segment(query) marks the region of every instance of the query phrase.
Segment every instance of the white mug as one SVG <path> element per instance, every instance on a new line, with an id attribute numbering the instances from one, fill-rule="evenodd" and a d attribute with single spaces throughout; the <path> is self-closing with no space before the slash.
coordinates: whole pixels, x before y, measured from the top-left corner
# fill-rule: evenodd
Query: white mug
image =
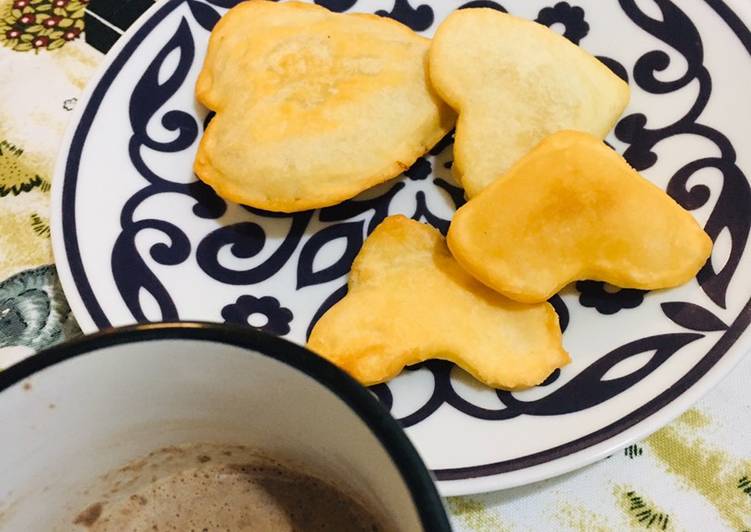
<path id="1" fill-rule="evenodd" d="M 107 331 L 77 339 L 37 354 L 0 373 L 0 530 L 23 531 L 70 529 L 74 515 L 92 500 L 85 492 L 103 474 L 162 447 L 179 444 L 204 442 L 246 445 L 283 462 L 303 464 L 307 473 L 335 484 L 398 531 L 447 531 L 451 528 L 428 470 L 397 423 L 368 391 L 330 363 L 299 346 L 249 328 L 198 323 L 140 325 Z"/>

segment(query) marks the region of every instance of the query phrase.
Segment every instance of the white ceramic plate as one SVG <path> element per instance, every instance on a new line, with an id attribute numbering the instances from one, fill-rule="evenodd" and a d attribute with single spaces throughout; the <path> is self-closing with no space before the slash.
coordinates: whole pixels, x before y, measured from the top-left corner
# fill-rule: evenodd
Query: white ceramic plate
<path id="1" fill-rule="evenodd" d="M 487 389 L 447 362 L 427 363 L 374 390 L 402 423 L 447 495 L 481 492 L 533 482 L 585 465 L 651 432 L 678 415 L 724 376 L 751 345 L 751 262 L 747 245 L 751 216 L 751 194 L 746 176 L 751 170 L 751 145 L 747 133 L 751 104 L 746 92 L 751 83 L 751 12 L 742 0 L 727 4 L 720 0 L 673 3 L 661 1 L 577 2 L 502 0 L 503 8 L 553 27 L 597 56 L 632 84 L 632 102 L 608 141 L 639 170 L 668 192 L 700 221 L 715 241 L 714 255 L 695 281 L 677 289 L 645 294 L 632 290 L 616 291 L 594 282 L 569 287 L 553 300 L 565 329 L 564 342 L 574 361 L 538 388 L 514 394 Z M 62 283 L 76 317 L 85 331 L 136 322 L 179 319 L 246 322 L 303 344 L 314 320 L 344 293 L 348 269 L 364 238 L 388 214 L 403 213 L 445 229 L 463 195 L 450 178 L 450 138 L 399 178 L 336 207 L 290 215 L 269 214 L 226 203 L 194 178 L 190 167 L 208 112 L 194 101 L 193 86 L 201 65 L 211 27 L 232 0 L 167 0 L 148 11 L 113 48 L 102 71 L 78 104 L 77 117 L 65 141 L 54 181 L 53 242 Z M 317 0 L 331 9 L 382 12 L 430 35 L 443 17 L 463 2 Z M 477 0 L 469 5 L 501 5 Z"/>

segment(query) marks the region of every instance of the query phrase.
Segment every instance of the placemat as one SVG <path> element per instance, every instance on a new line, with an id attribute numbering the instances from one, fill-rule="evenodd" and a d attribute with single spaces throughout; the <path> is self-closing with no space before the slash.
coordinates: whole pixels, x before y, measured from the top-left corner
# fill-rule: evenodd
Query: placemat
<path id="1" fill-rule="evenodd" d="M 110 1 L 60 0 L 0 0 L 0 198 L 0 369 L 51 345 L 80 333 L 57 280 L 49 239 L 49 204 L 50 182 L 59 144 L 79 95 L 107 51 L 134 20 L 154 2 L 150 0 Z M 744 360 L 724 382 L 692 409 L 647 439 L 618 451 L 603 461 L 573 473 L 534 485 L 477 496 L 445 499 L 456 531 L 566 530 L 751 530 L 751 399 L 747 384 L 751 376 L 751 357 Z"/>

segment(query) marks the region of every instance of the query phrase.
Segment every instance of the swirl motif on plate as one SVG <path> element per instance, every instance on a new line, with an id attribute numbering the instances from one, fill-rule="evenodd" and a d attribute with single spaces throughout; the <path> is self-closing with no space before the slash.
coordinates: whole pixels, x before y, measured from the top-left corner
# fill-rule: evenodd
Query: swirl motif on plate
<path id="1" fill-rule="evenodd" d="M 235 295 L 213 311 L 228 321 L 247 323 L 257 313 L 267 320 L 257 327 L 279 334 L 288 334 L 291 325 L 303 319 L 307 335 L 320 316 L 347 293 L 346 275 L 365 238 L 387 216 L 398 212 L 429 223 L 445 234 L 453 211 L 464 203 L 463 191 L 450 179 L 452 133 L 405 172 L 405 176 L 333 207 L 291 214 L 270 213 L 248 208 L 228 220 L 229 205 L 200 181 L 176 182 L 160 174 L 148 161 L 147 152 L 173 153 L 189 150 L 212 117 L 204 110 L 176 108 L 171 99 L 188 80 L 195 55 L 195 30 L 209 32 L 220 16 L 216 8 L 227 8 L 237 2 L 216 0 L 185 0 L 192 24 L 184 17 L 135 84 L 130 100 L 129 117 L 132 133 L 128 154 L 144 185 L 127 200 L 120 214 L 120 231 L 111 256 L 113 278 L 124 303 L 138 321 L 181 318 L 173 296 L 149 266 L 150 260 L 161 266 L 176 266 L 191 260 L 213 282 L 239 287 Z M 667 125 L 654 126 L 646 114 L 634 112 L 622 118 L 615 128 L 615 138 L 625 145 L 624 156 L 637 170 L 644 171 L 658 164 L 658 145 L 681 134 L 699 137 L 715 146 L 716 155 L 695 158 L 689 153 L 667 183 L 667 192 L 688 211 L 709 208 L 705 229 L 715 242 L 723 234 L 730 248 L 726 260 L 709 260 L 698 275 L 699 286 L 708 299 L 660 301 L 656 295 L 630 290 L 611 291 L 600 282 L 577 282 L 578 298 L 569 291 L 551 299 L 564 330 L 573 323 L 582 307 L 594 308 L 601 319 L 618 320 L 650 307 L 671 327 L 642 337 L 625 338 L 596 357 L 585 367 L 555 372 L 533 395 L 494 390 L 479 405 L 461 391 L 462 373 L 447 361 L 431 361 L 409 368 L 407 373 L 422 372 L 434 382 L 431 389 L 419 403 L 397 414 L 404 426 L 419 424 L 445 404 L 479 420 L 505 420 L 522 416 L 555 416 L 591 408 L 609 400 L 644 380 L 688 345 L 729 329 L 722 312 L 728 305 L 728 288 L 738 269 L 751 226 L 751 189 L 737 162 L 736 151 L 726 135 L 700 121 L 712 95 L 712 77 L 704 62 L 702 37 L 690 17 L 674 3 L 664 0 L 654 2 L 662 17 L 656 18 L 644 11 L 635 0 L 620 0 L 620 8 L 631 22 L 679 55 L 687 67 L 678 76 L 665 76 L 672 60 L 666 51 L 654 48 L 638 57 L 632 67 L 608 56 L 598 58 L 644 93 L 656 96 L 670 95 L 694 83 L 699 91 L 684 114 Z M 147 199 L 164 194 L 179 194 L 193 200 L 192 216 L 218 224 L 194 245 L 183 229 L 165 219 L 135 215 Z M 564 35 L 577 44 L 592 32 L 585 9 L 565 1 L 541 7 L 536 20 L 549 26 L 564 25 Z M 312 287 L 326 287 L 310 317 L 297 315 L 292 301 L 268 290 L 267 282 L 285 267 L 296 298 Z M 377 11 L 423 31 L 435 26 L 433 7 L 415 1 L 395 0 L 389 10 Z M 384 405 L 396 412 L 399 397 L 389 383 L 371 387 Z M 135 241 L 145 231 L 160 233 L 164 241 L 151 245 L 145 258 Z M 355 0 L 316 0 L 319 4 L 339 12 L 357 7 Z M 707 169 L 717 170 L 721 183 L 696 184 L 698 174 Z M 156 140 L 148 126 L 156 121 L 173 136 L 170 141 Z M 455 7 L 491 7 L 506 11 L 501 3 L 476 0 Z M 155 301 L 160 316 L 151 316 L 145 309 L 146 294 Z M 238 266 L 251 258 L 258 259 L 250 266 Z"/>

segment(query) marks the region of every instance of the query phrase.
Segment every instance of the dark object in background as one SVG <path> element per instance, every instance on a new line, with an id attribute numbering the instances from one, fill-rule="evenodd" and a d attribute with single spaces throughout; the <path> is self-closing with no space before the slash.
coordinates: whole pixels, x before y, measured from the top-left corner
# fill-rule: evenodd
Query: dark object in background
<path id="1" fill-rule="evenodd" d="M 85 18 L 85 39 L 87 43 L 103 53 L 107 52 L 114 44 L 122 34 L 135 20 L 153 4 L 155 0 L 91 0 L 86 9 Z"/>

